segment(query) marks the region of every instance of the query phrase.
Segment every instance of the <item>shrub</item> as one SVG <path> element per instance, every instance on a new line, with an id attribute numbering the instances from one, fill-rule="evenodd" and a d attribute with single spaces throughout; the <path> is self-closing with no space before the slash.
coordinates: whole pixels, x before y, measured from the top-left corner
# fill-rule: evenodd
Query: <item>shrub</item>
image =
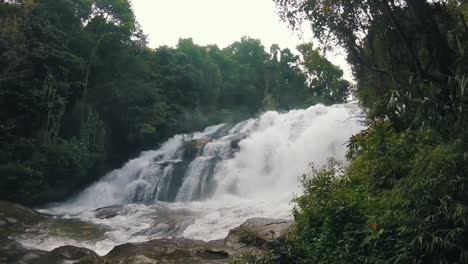
<path id="1" fill-rule="evenodd" d="M 294 215 L 296 222 L 295 229 L 288 242 L 290 262 L 305 263 L 468 263 L 468 243 L 466 239 L 468 232 L 468 167 L 467 142 L 459 139 L 446 143 L 432 131 L 407 131 L 396 133 L 389 122 L 381 122 L 373 125 L 366 131 L 354 137 L 350 143 L 350 166 L 344 166 L 333 160 L 323 168 L 312 167 L 312 171 L 302 177 L 304 193 L 295 199 Z"/>

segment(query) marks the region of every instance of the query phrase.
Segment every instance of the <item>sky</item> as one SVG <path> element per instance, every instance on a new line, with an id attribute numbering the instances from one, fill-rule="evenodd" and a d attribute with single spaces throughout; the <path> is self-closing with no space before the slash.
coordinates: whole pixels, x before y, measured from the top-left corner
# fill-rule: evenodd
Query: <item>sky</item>
<path id="1" fill-rule="evenodd" d="M 222 48 L 229 45 L 245 36 L 260 39 L 268 52 L 270 45 L 277 43 L 281 48 L 289 48 L 294 51 L 296 46 L 302 43 L 313 41 L 312 32 L 309 25 L 303 25 L 303 32 L 294 32 L 283 22 L 279 18 L 276 12 L 274 0 L 131 0 L 136 17 L 143 29 L 144 33 L 148 35 L 150 47 L 156 48 L 162 45 L 175 46 L 180 38 L 193 38 L 194 42 L 199 45 L 216 44 Z M 327 58 L 344 69 L 346 80 L 351 78 L 350 72 L 342 54 L 330 54 Z"/>

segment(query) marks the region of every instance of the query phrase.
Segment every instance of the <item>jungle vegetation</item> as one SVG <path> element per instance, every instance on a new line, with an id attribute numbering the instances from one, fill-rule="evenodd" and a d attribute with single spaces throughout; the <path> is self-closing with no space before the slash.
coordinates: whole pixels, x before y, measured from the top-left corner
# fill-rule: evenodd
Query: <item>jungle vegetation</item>
<path id="1" fill-rule="evenodd" d="M 468 263 L 468 134 L 467 130 L 468 90 L 468 5 L 466 1 L 444 0 L 275 0 L 282 18 L 295 28 L 302 23 L 310 23 L 322 50 L 340 47 L 345 50 L 356 81 L 356 95 L 367 114 L 368 129 L 349 140 L 347 165 L 332 161 L 323 168 L 313 166 L 302 178 L 304 193 L 295 199 L 294 217 L 297 224 L 289 237 L 288 245 L 280 249 L 289 259 L 288 263 Z"/>

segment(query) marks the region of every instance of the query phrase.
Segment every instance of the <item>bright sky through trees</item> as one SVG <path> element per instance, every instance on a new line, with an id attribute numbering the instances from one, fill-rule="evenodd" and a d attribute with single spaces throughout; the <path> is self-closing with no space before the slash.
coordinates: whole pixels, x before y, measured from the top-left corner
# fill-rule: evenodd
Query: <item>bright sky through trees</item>
<path id="1" fill-rule="evenodd" d="M 276 43 L 282 48 L 288 47 L 293 51 L 297 45 L 313 40 L 309 25 L 304 26 L 303 34 L 291 31 L 285 23 L 281 22 L 276 12 L 275 5 L 272 0 L 169 0 L 132 0 L 133 8 L 138 21 L 143 28 L 145 34 L 149 35 L 149 45 L 154 48 L 163 45 L 175 46 L 180 38 L 193 38 L 195 43 L 202 45 L 211 44 L 216 44 L 221 47 L 225 47 L 240 39 L 244 35 L 260 39 L 268 51 L 270 45 Z M 330 60 L 336 64 L 347 67 L 343 56 L 330 56 Z M 350 79 L 350 71 L 346 70 L 345 79 Z"/>

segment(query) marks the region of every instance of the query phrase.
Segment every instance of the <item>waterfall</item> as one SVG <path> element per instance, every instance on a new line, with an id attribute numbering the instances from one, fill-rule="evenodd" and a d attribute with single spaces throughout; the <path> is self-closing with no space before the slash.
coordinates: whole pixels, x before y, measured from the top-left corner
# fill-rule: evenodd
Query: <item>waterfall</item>
<path id="1" fill-rule="evenodd" d="M 309 170 L 310 161 L 320 166 L 326 163 L 329 158 L 344 160 L 346 144 L 350 137 L 364 128 L 358 117 L 362 113 L 354 103 L 330 106 L 317 105 L 303 110 L 293 110 L 285 113 L 267 112 L 258 117 L 235 124 L 224 124 L 208 127 L 204 131 L 174 136 L 155 150 L 145 151 L 138 157 L 127 162 L 122 168 L 112 171 L 69 201 L 51 206 L 40 211 L 56 215 L 60 218 L 76 218 L 106 229 L 104 236 L 88 240 L 77 240 L 72 237 L 50 235 L 55 232 L 42 227 L 19 240 L 24 246 L 45 250 L 49 250 L 62 245 L 72 245 L 90 248 L 103 255 L 110 251 L 115 245 L 132 242 L 141 242 L 163 237 L 181 236 L 194 239 L 209 240 L 224 238 L 230 230 L 252 217 L 291 218 L 291 199 L 300 192 L 298 178 Z"/>
<path id="2" fill-rule="evenodd" d="M 308 170 L 308 163 L 313 162 L 319 165 L 324 164 L 328 158 L 343 159 L 346 151 L 345 144 L 350 136 L 358 132 L 363 128 L 357 117 L 359 110 L 353 103 L 330 106 L 316 105 L 304 110 L 293 110 L 286 113 L 270 112 L 265 113 L 258 118 L 247 120 L 234 125 L 224 124 L 208 127 L 203 131 L 190 134 L 177 135 L 165 142 L 159 149 L 143 152 L 138 158 L 131 160 L 121 168 L 111 172 L 70 201 L 55 207 L 50 211 L 74 213 L 113 205 L 137 203 L 150 204 L 160 201 L 171 202 L 182 202 L 223 199 L 230 196 L 254 199 L 266 199 L 283 195 L 290 197 L 292 192 L 298 191 L 297 178 Z"/>

